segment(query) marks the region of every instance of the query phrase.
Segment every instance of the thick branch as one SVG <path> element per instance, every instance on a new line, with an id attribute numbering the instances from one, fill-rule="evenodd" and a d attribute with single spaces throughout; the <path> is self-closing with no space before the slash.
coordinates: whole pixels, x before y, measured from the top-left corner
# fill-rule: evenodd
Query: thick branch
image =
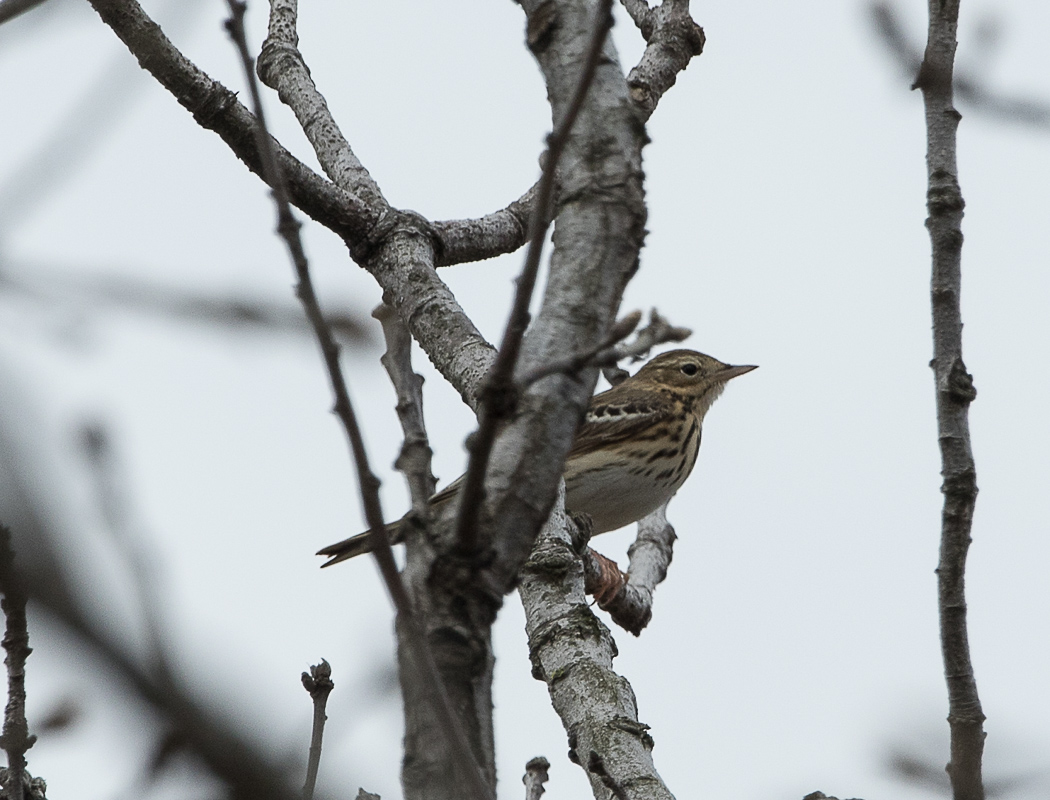
<path id="1" fill-rule="evenodd" d="M 944 500 L 938 573 L 941 641 L 949 698 L 949 719 L 951 738 L 951 759 L 947 767 L 955 800 L 983 800 L 982 761 L 984 737 L 982 712 L 969 652 L 964 584 L 965 565 L 977 492 L 975 465 L 970 445 L 968 409 L 977 392 L 962 360 L 962 326 L 960 306 L 963 199 L 959 188 L 956 158 L 956 133 L 960 116 L 953 106 L 952 87 L 959 0 L 929 0 L 929 33 L 925 55 L 916 84 L 923 92 L 927 130 L 928 210 L 927 226 L 932 246 L 931 296 L 933 320 L 934 357 L 931 363 L 935 374 L 938 435 L 941 450 Z"/>
<path id="2" fill-rule="evenodd" d="M 457 548 L 464 554 L 475 555 L 478 549 L 478 518 L 484 493 L 483 484 L 497 429 L 515 412 L 516 392 L 514 377 L 523 339 L 530 319 L 529 309 L 537 277 L 548 224 L 547 219 L 554 194 L 557 166 L 595 75 L 603 44 L 612 25 L 612 0 L 601 0 L 596 8 L 595 17 L 578 78 L 569 102 L 548 141 L 543 172 L 537 193 L 536 212 L 532 218 L 528 250 L 522 271 L 516 282 L 515 296 L 502 341 L 490 374 L 486 378 L 479 415 L 479 426 L 471 446 L 471 455 L 463 482 L 456 529 Z"/>
<path id="3" fill-rule="evenodd" d="M 672 800 L 673 796 L 657 774 L 651 755 L 653 744 L 646 725 L 638 721 L 636 702 L 630 684 L 611 669 L 617 649 L 609 631 L 589 610 L 583 588 L 583 568 L 567 532 L 572 524 L 563 512 L 557 509 L 541 533 L 534 550 L 523 569 L 519 590 L 526 615 L 526 624 L 534 677 L 547 683 L 553 705 L 569 735 L 570 758 L 584 769 L 591 783 L 596 800 L 605 800 L 610 796 L 625 800 Z"/>

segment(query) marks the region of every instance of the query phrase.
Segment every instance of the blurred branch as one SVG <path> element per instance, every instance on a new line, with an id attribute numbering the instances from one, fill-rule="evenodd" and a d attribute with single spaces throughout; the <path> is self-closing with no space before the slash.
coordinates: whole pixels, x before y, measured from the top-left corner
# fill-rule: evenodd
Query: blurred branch
<path id="1" fill-rule="evenodd" d="M 298 280 L 296 291 L 318 340 L 335 400 L 334 410 L 346 433 L 359 479 L 359 486 L 366 517 L 374 540 L 373 552 L 396 609 L 399 622 L 411 632 L 413 657 L 425 679 L 433 701 L 442 719 L 443 728 L 466 789 L 477 800 L 487 800 L 494 795 L 481 773 L 462 725 L 449 699 L 410 599 L 396 565 L 384 521 L 379 494 L 379 481 L 371 470 L 367 454 L 339 360 L 339 348 L 325 322 L 313 285 L 299 232 L 300 225 L 293 215 L 282 172 L 267 128 L 258 85 L 247 43 L 243 20 L 247 4 L 235 0 L 227 0 L 231 14 L 226 27 L 242 61 L 256 119 L 255 131 L 265 179 L 272 188 L 278 216 L 277 231 L 286 243 Z"/>
<path id="2" fill-rule="evenodd" d="M 3 730 L 0 745 L 7 755 L 8 766 L 3 784 L 5 800 L 24 800 L 27 779 L 25 754 L 34 743 L 36 737 L 29 734 L 25 711 L 25 663 L 31 652 L 26 615 L 26 594 L 15 568 L 10 529 L 0 523 L 0 591 L 4 592 L 0 606 L 6 618 L 5 633 L 2 642 L 6 654 L 5 661 L 8 677 L 8 697 L 4 715 Z"/>
<path id="3" fill-rule="evenodd" d="M 526 765 L 526 772 L 522 779 L 526 789 L 525 800 L 540 800 L 545 791 L 544 784 L 549 780 L 548 771 L 551 763 L 545 758 L 541 756 L 531 759 Z"/>
<path id="4" fill-rule="evenodd" d="M 977 495 L 976 472 L 970 441 L 968 410 L 976 395 L 972 376 L 967 372 L 962 356 L 962 325 L 960 305 L 963 199 L 958 180 L 956 152 L 959 115 L 953 104 L 953 75 L 959 8 L 958 0 L 929 0 L 929 30 L 925 55 L 915 84 L 923 94 L 927 137 L 927 227 L 931 241 L 932 261 L 931 298 L 933 329 L 933 358 L 930 363 L 935 379 L 938 437 L 941 454 L 943 503 L 938 581 L 938 602 L 942 653 L 949 698 L 950 760 L 946 768 L 951 779 L 954 800 L 983 800 L 982 762 L 985 734 L 983 727 L 984 716 L 979 699 L 969 650 L 964 582 L 966 558 L 971 539 L 973 513 Z"/>
<path id="5" fill-rule="evenodd" d="M 331 679 L 331 668 L 327 661 L 322 659 L 321 664 L 310 666 L 310 671 L 302 673 L 302 684 L 313 700 L 313 721 L 306 776 L 303 791 L 303 800 L 313 800 L 314 793 L 322 750 L 322 742 L 326 716 L 326 706 L 328 697 L 335 685 Z"/>
<path id="6" fill-rule="evenodd" d="M 1033 99 L 1006 96 L 989 88 L 980 76 L 963 68 L 953 69 L 953 88 L 958 98 L 978 112 L 1010 122 L 1019 123 L 1045 130 L 1050 129 L 1050 103 Z M 887 2 L 872 2 L 868 9 L 879 37 L 909 76 L 917 76 L 923 61 L 923 53 L 919 45 L 910 39 L 898 14 L 893 5 Z M 912 88 L 920 88 L 918 77 Z"/>
<path id="7" fill-rule="evenodd" d="M 473 557 L 479 550 L 478 520 L 484 495 L 485 475 L 498 427 L 515 412 L 517 392 L 514 382 L 514 374 L 523 339 L 530 320 L 529 308 L 538 273 L 552 205 L 558 163 L 594 78 L 607 35 L 612 26 L 612 0 L 600 0 L 595 9 L 593 24 L 582 65 L 573 94 L 563 115 L 548 138 L 534 212 L 531 217 L 528 249 L 522 270 L 517 280 L 514 301 L 496 358 L 480 392 L 481 401 L 478 412 L 478 428 L 472 440 L 468 465 L 460 492 L 460 502 L 455 531 L 457 550 Z"/>
<path id="8" fill-rule="evenodd" d="M 138 70 L 121 53 L 107 65 L 88 86 L 78 92 L 76 102 L 37 140 L 36 144 L 0 186 L 0 245 L 11 238 L 16 228 L 35 214 L 91 161 L 91 157 L 109 138 L 133 107 L 141 90 L 148 85 Z M 170 0 L 155 11 L 165 19 L 169 34 L 176 37 L 183 33 L 203 5 L 202 0 Z M 43 0 L 0 0 L 0 25 L 5 21 L 4 10 L 10 5 L 14 16 L 39 4 Z"/>
<path id="9" fill-rule="evenodd" d="M 5 23 L 47 1 L 45 0 L 0 0 L 0 25 Z"/>
<path id="10" fill-rule="evenodd" d="M 106 428 L 98 423 L 84 425 L 80 433 L 81 443 L 91 471 L 102 516 L 117 551 L 124 560 L 127 571 L 132 580 L 145 631 L 150 668 L 165 680 L 170 680 L 171 674 L 162 632 L 163 625 L 160 616 L 160 582 L 144 549 L 142 538 L 134 532 L 128 491 Z"/>
<path id="11" fill-rule="evenodd" d="M 16 292 L 46 303 L 75 303 L 83 306 L 91 313 L 97 312 L 100 305 L 107 304 L 137 312 L 169 317 L 181 321 L 281 333 L 307 334 L 312 332 L 299 307 L 288 303 L 233 297 L 214 297 L 176 287 L 164 286 L 131 278 L 100 275 L 85 277 L 68 271 L 58 272 L 33 267 L 22 269 L 22 277 L 14 277 L 9 270 L 0 274 L 0 291 Z M 325 314 L 328 325 L 343 339 L 357 343 L 369 342 L 371 336 L 362 319 L 355 313 L 345 311 Z"/>

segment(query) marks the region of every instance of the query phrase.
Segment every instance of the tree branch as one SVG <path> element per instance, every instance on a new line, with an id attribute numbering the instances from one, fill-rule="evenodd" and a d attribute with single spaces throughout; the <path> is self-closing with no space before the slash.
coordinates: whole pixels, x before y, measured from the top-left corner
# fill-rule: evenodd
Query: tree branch
<path id="1" fill-rule="evenodd" d="M 494 364 L 482 390 L 482 402 L 479 409 L 479 426 L 470 449 L 470 457 L 463 481 L 456 527 L 456 547 L 462 554 L 473 555 L 479 551 L 478 520 L 484 495 L 484 478 L 498 427 L 515 412 L 517 394 L 513 379 L 523 339 L 530 320 L 529 308 L 539 268 L 555 186 L 557 166 L 594 78 L 605 40 L 612 25 L 612 0 L 600 0 L 595 12 L 594 20 L 577 83 L 568 105 L 549 138 L 536 200 L 536 213 L 532 215 L 528 250 L 522 271 L 518 279 L 512 308 Z"/>
<path id="2" fill-rule="evenodd" d="M 287 244 L 298 280 L 296 290 L 319 343 L 335 400 L 334 410 L 345 430 L 358 476 L 362 502 L 373 539 L 373 552 L 396 609 L 399 623 L 411 633 L 412 656 L 425 679 L 430 694 L 444 725 L 444 730 L 466 788 L 476 800 L 488 800 L 493 794 L 480 772 L 462 726 L 451 704 L 426 641 L 422 625 L 415 615 L 411 600 L 398 572 L 387 533 L 379 495 L 379 481 L 370 469 L 367 454 L 339 360 L 339 349 L 324 319 L 313 287 L 308 264 L 299 234 L 299 223 L 293 218 L 282 174 L 266 126 L 259 90 L 246 40 L 243 22 L 245 3 L 234 0 L 227 0 L 232 15 L 225 25 L 239 52 L 252 98 L 257 124 L 258 146 L 263 158 L 264 177 L 273 190 L 278 213 L 278 231 Z"/>
<path id="3" fill-rule="evenodd" d="M 331 667 L 323 658 L 320 664 L 312 665 L 309 672 L 303 672 L 301 678 L 304 687 L 310 695 L 313 702 L 313 721 L 306 776 L 303 789 L 303 800 L 313 800 L 314 793 L 322 750 L 323 733 L 326 720 L 326 707 L 328 696 L 334 688 L 334 683 L 331 679 Z"/>
<path id="4" fill-rule="evenodd" d="M 929 0 L 929 31 L 925 54 L 916 84 L 923 94 L 927 130 L 928 216 L 926 223 L 931 240 L 932 258 L 931 296 L 934 340 L 932 367 L 935 377 L 938 435 L 941 450 L 944 500 L 938 573 L 941 641 L 949 698 L 949 721 L 951 737 L 951 759 L 947 767 L 955 800 L 984 800 L 982 775 L 983 719 L 968 644 L 964 582 L 966 560 L 977 493 L 975 466 L 970 444 L 968 409 L 977 392 L 962 360 L 962 326 L 960 306 L 963 199 L 959 185 L 956 157 L 956 133 L 960 116 L 953 106 L 952 87 L 959 5 L 958 0 Z"/>
<path id="5" fill-rule="evenodd" d="M 547 683 L 550 696 L 569 738 L 570 758 L 586 771 L 596 800 L 605 800 L 611 796 L 625 800 L 674 800 L 672 795 L 657 773 L 651 755 L 653 744 L 646 725 L 639 722 L 634 694 L 629 683 L 611 669 L 617 649 L 608 629 L 589 610 L 583 588 L 583 569 L 568 532 L 572 524 L 558 505 L 536 543 L 536 547 L 523 569 L 519 591 L 524 608 L 534 677 Z"/>
<path id="6" fill-rule="evenodd" d="M 632 69 L 627 78 L 631 98 L 645 121 L 651 116 L 663 94 L 675 84 L 678 73 L 686 69 L 693 57 L 701 54 L 706 40 L 703 29 L 691 19 L 688 0 L 663 0 L 660 5 L 643 13 L 641 0 L 624 1 L 626 8 L 639 27 L 647 46 L 638 64 Z"/>

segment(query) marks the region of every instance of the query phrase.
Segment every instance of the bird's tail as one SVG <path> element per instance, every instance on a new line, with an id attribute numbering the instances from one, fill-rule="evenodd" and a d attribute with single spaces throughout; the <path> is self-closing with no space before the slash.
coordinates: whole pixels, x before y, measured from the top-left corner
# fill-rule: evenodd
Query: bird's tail
<path id="1" fill-rule="evenodd" d="M 370 530 L 364 532 L 323 548 L 316 553 L 330 558 L 321 567 L 327 567 L 354 557 L 374 551 Z M 401 520 L 386 524 L 385 528 L 391 544 L 400 544 L 403 540 Z"/>

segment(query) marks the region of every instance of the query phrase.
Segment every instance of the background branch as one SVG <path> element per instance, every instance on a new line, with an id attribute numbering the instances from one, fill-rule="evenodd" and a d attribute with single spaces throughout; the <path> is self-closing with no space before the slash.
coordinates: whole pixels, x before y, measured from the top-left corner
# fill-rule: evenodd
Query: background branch
<path id="1" fill-rule="evenodd" d="M 1007 96 L 989 87 L 985 77 L 972 70 L 958 69 L 953 64 L 953 80 L 955 96 L 977 112 L 1006 121 L 1023 124 L 1042 130 L 1050 130 L 1050 103 L 1031 98 Z M 874 2 L 868 7 L 878 37 L 900 64 L 903 72 L 911 79 L 918 74 L 923 61 L 923 54 L 920 48 L 907 34 L 903 22 L 893 5 L 887 2 Z"/>

